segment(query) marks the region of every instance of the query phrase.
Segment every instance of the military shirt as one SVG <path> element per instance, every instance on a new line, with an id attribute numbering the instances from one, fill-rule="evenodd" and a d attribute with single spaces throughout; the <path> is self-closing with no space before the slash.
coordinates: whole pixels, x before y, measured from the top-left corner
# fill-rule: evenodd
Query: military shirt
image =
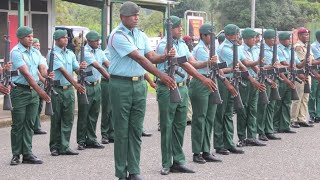
<path id="1" fill-rule="evenodd" d="M 188 48 L 184 41 L 181 39 L 176 39 L 178 40 L 173 40 L 173 47 L 175 48 L 176 52 L 176 57 L 186 56 L 187 60 L 188 59 L 192 57 L 192 54 L 190 53 Z M 156 52 L 159 54 L 165 54 L 166 46 L 167 42 L 167 38 L 165 36 L 160 42 L 156 49 Z M 176 69 L 186 76 L 183 78 L 176 74 L 175 77 L 176 82 L 179 83 L 185 81 L 187 78 L 187 73 L 184 69 L 179 66 L 178 65 Z M 168 68 L 168 63 L 166 60 L 165 62 L 158 64 L 157 67 L 160 71 L 165 72 Z"/>
<path id="2" fill-rule="evenodd" d="M 268 65 L 272 64 L 273 54 L 273 47 L 271 47 L 266 44 L 264 46 L 264 52 L 266 60 L 266 65 Z M 280 62 L 284 61 L 286 60 L 282 59 L 279 60 L 278 54 L 277 52 L 276 59 L 276 60 Z"/>
<path id="3" fill-rule="evenodd" d="M 77 62 L 75 54 L 71 51 L 72 50 L 66 49 L 64 50 L 59 47 L 55 46 L 53 50 L 54 50 L 54 59 L 53 68 L 55 75 L 55 80 L 60 80 L 60 86 L 64 86 L 72 84 L 64 77 L 64 76 L 59 69 L 60 68 L 62 67 L 65 68 L 69 75 L 73 76 L 73 71 L 74 71 L 80 68 L 79 63 Z M 50 56 L 50 53 L 48 53 L 48 60 Z"/>
<path id="4" fill-rule="evenodd" d="M 298 42 L 294 45 L 295 49 L 295 50 L 300 61 L 304 60 L 307 52 L 307 48 L 306 43 L 305 45 L 302 41 L 298 40 Z M 310 55 L 311 59 L 313 59 L 313 55 L 312 51 L 310 51 Z M 301 47 L 302 48 L 297 48 L 297 47 Z"/>
<path id="5" fill-rule="evenodd" d="M 311 44 L 311 49 L 315 59 L 319 60 L 320 56 L 320 43 L 317 41 L 315 41 L 315 42 Z"/>
<path id="6" fill-rule="evenodd" d="M 219 58 L 219 62 L 226 62 L 228 67 L 231 68 L 233 68 L 233 43 L 227 39 L 225 39 L 223 43 L 219 46 L 217 50 L 217 54 Z M 245 57 L 243 55 L 242 51 L 241 51 L 239 46 L 237 46 L 238 50 L 238 61 L 241 61 L 245 59 Z M 225 77 L 231 77 L 234 75 L 232 74 L 225 74 Z"/>
<path id="7" fill-rule="evenodd" d="M 252 47 L 251 48 L 244 43 L 243 44 L 243 50 L 245 59 L 247 59 L 249 61 L 255 61 L 259 60 L 259 54 L 260 52 L 256 45 Z M 253 77 L 257 77 L 257 75 L 251 67 L 249 67 L 248 70 L 251 76 Z"/>
<path id="8" fill-rule="evenodd" d="M 291 48 L 290 46 L 288 47 L 283 46 L 285 45 L 279 44 L 278 47 L 278 56 L 281 62 L 284 61 L 285 61 L 290 64 L 291 56 Z M 295 51 L 294 54 L 294 63 L 296 64 L 300 64 L 300 61 Z"/>
<path id="9" fill-rule="evenodd" d="M 100 65 L 103 65 L 104 62 L 107 61 L 107 56 L 106 58 L 105 54 L 100 48 L 94 49 L 88 44 L 84 47 L 84 59 L 87 64 L 87 69 L 84 71 L 92 71 L 93 75 L 89 76 L 88 75 L 85 79 L 90 82 L 94 82 L 99 80 L 101 76 L 101 74 L 97 69 L 92 66 L 92 62 L 93 64 L 96 60 Z M 79 53 L 79 57 L 80 59 L 80 55 Z"/>
<path id="10" fill-rule="evenodd" d="M 192 53 L 195 59 L 200 62 L 204 62 L 209 60 L 209 50 L 206 46 L 204 42 L 201 39 L 198 44 L 197 44 L 193 50 L 193 53 Z M 209 71 L 208 67 L 204 67 L 206 68 L 198 69 L 197 70 L 198 72 L 202 74 L 208 74 L 209 72 Z"/>
<path id="11" fill-rule="evenodd" d="M 19 43 L 12 49 L 11 53 L 12 65 L 12 70 L 14 71 L 18 70 L 21 66 L 26 65 L 33 78 L 34 78 L 36 82 L 39 82 L 38 69 L 38 68 L 40 64 L 46 65 L 46 64 L 39 50 L 31 46 L 29 51 L 20 43 Z M 29 84 L 25 78 L 22 74 L 23 73 L 19 73 L 18 76 L 12 76 L 12 82 L 22 84 L 26 85 L 30 85 Z"/>
<path id="12" fill-rule="evenodd" d="M 109 62 L 109 65 L 111 61 L 109 60 L 111 60 L 110 56 L 110 52 L 107 47 L 104 51 L 104 53 L 106 57 Z M 108 72 L 109 72 L 109 68 L 104 65 L 103 64 L 103 68 Z M 102 78 L 104 78 L 105 79 L 103 75 Z"/>
<path id="13" fill-rule="evenodd" d="M 147 37 L 144 32 L 140 31 L 137 27 L 132 30 L 127 29 L 121 22 L 120 25 L 111 32 L 108 44 L 108 48 L 110 52 L 110 59 L 112 59 L 109 69 L 109 73 L 112 75 L 125 76 L 127 77 L 142 76 L 146 73 L 145 69 L 138 63 L 127 55 L 136 50 L 143 56 L 152 50 Z"/>

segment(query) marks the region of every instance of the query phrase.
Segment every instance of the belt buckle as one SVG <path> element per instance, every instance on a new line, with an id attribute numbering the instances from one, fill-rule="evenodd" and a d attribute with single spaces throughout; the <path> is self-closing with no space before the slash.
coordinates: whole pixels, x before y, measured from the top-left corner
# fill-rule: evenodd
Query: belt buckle
<path id="1" fill-rule="evenodd" d="M 178 87 L 179 87 L 183 86 L 183 82 L 179 82 L 181 83 L 177 83 Z"/>
<path id="2" fill-rule="evenodd" d="M 68 86 L 63 86 L 63 90 L 69 89 L 68 88 Z"/>
<path id="3" fill-rule="evenodd" d="M 139 79 L 139 77 L 132 77 L 132 81 L 138 81 Z"/>

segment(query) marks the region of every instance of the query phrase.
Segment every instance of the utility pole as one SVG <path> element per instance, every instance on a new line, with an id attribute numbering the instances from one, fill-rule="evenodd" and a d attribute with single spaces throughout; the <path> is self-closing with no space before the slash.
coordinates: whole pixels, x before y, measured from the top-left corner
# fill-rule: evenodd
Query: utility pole
<path id="1" fill-rule="evenodd" d="M 251 28 L 255 28 L 255 0 L 251 0 Z"/>

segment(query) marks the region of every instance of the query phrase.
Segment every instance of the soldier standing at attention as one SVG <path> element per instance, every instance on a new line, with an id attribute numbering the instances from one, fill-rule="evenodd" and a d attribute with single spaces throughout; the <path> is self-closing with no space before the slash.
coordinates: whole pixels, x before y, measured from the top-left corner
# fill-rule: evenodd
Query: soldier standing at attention
<path id="1" fill-rule="evenodd" d="M 32 47 L 33 39 L 33 31 L 30 27 L 22 26 L 17 29 L 16 34 L 20 42 L 11 50 L 12 66 L 12 70 L 19 70 L 19 75 L 12 77 L 12 82 L 17 86 L 11 89 L 11 97 L 13 109 L 11 112 L 12 116 L 11 145 L 13 157 L 11 161 L 10 165 L 18 165 L 20 162 L 20 155 L 23 154 L 23 159 L 22 163 L 33 164 L 41 164 L 44 162 L 32 154 L 32 140 L 34 124 L 38 110 L 39 102 L 39 95 L 47 102 L 51 101 L 50 97 L 45 92 L 37 83 L 39 81 L 38 70 L 42 76 L 47 77 L 47 73 L 45 65 L 42 60 L 42 55 L 38 50 Z M 55 76 L 51 72 L 50 77 Z"/>
<path id="2" fill-rule="evenodd" d="M 96 126 L 100 110 L 101 100 L 101 91 L 100 80 L 101 74 L 107 79 L 111 78 L 108 73 L 102 66 L 103 65 L 107 67 L 109 65 L 108 60 L 103 51 L 99 47 L 99 41 L 101 37 L 96 31 L 90 31 L 86 36 L 88 42 L 84 49 L 84 60 L 88 65 L 87 71 L 92 71 L 93 75 L 87 77 L 84 79 L 90 83 L 90 84 L 86 86 L 86 90 L 89 104 L 81 104 L 78 97 L 78 115 L 77 132 L 77 136 L 78 150 L 83 150 L 86 148 L 94 148 L 101 149 L 105 147 L 97 142 L 96 131 Z"/>
<path id="3" fill-rule="evenodd" d="M 39 134 L 39 135 L 43 134 L 47 134 L 47 132 L 41 129 L 40 116 L 43 106 L 43 101 L 40 96 L 39 99 L 39 103 L 38 112 L 35 122 L 34 130 L 34 134 Z M 40 47 L 40 42 L 38 38 L 33 38 L 33 42 L 32 46 L 40 51 L 41 45 Z M 43 88 L 44 88 L 44 86 L 43 82 L 45 82 L 45 78 L 41 76 L 39 76 L 40 81 L 39 82 L 40 87 Z M 45 64 L 47 64 L 46 60 L 44 57 L 42 58 Z"/>
<path id="4" fill-rule="evenodd" d="M 253 87 L 251 83 L 244 78 L 243 82 L 247 85 L 246 87 L 242 86 L 239 87 L 239 91 L 244 105 L 244 108 L 238 111 L 237 116 L 237 131 L 239 140 L 238 147 L 242 147 L 247 145 L 250 146 L 265 146 L 267 145 L 257 140 L 257 125 L 256 121 L 257 113 L 258 93 L 257 89 Z M 245 58 L 242 62 L 245 66 L 249 68 L 249 72 L 252 77 L 257 78 L 257 73 L 259 69 L 256 65 L 259 65 L 259 48 L 257 48 L 255 38 L 257 33 L 251 28 L 247 28 L 242 31 L 242 35 L 244 43 L 241 49 Z M 265 59 L 263 59 L 262 62 L 265 63 Z"/>
<path id="5" fill-rule="evenodd" d="M 73 151 L 69 147 L 70 137 L 74 119 L 74 103 L 75 98 L 73 86 L 81 93 L 85 93 L 85 88 L 76 82 L 76 81 L 73 77 L 73 72 L 78 73 L 79 69 L 79 65 L 77 61 L 74 53 L 70 50 L 66 48 L 68 41 L 67 30 L 56 30 L 53 35 L 55 42 L 55 47 L 53 48 L 54 58 L 53 70 L 56 74 L 55 79 L 60 81 L 60 85 L 54 87 L 54 89 L 58 94 L 52 96 L 52 105 L 54 114 L 51 117 L 50 142 L 49 147 L 50 145 L 51 156 L 66 155 L 78 155 L 78 152 Z M 80 65 L 84 68 L 86 68 L 86 63 L 84 62 Z M 50 59 L 50 53 L 48 53 L 48 59 Z"/>
<path id="6" fill-rule="evenodd" d="M 189 91 L 192 107 L 194 112 L 192 116 L 192 125 L 191 133 L 192 141 L 193 161 L 202 164 L 208 162 L 221 162 L 221 160 L 217 158 L 212 154 L 210 152 L 210 143 L 212 135 L 213 123 L 216 112 L 217 104 L 212 104 L 209 100 L 212 95 L 208 88 L 204 85 L 200 81 L 196 79 L 192 79 L 190 83 Z M 209 55 L 209 48 L 211 40 L 210 35 L 213 28 L 210 24 L 205 24 L 200 27 L 200 40 L 198 44 L 194 47 L 193 55 L 196 61 L 201 62 L 206 64 L 206 67 L 197 69 L 198 72 L 207 77 L 209 77 L 209 68 L 210 64 Z M 228 81 L 224 81 L 226 86 L 230 89 L 235 90 L 232 85 Z M 217 55 L 213 58 L 217 59 Z"/>
<path id="7" fill-rule="evenodd" d="M 162 82 L 166 84 L 166 88 L 176 88 L 176 84 L 172 78 L 156 69 L 151 62 L 158 63 L 165 61 L 166 57 L 171 56 L 175 56 L 175 50 L 171 49 L 167 55 L 157 55 L 150 47 L 147 37 L 144 32 L 140 31 L 137 27 L 139 19 L 139 13 L 140 7 L 133 2 L 127 1 L 120 8 L 120 15 L 121 23 L 111 32 L 108 47 L 110 52 L 111 62 L 109 69 L 110 77 L 109 88 L 111 96 L 112 112 L 112 120 L 114 123 L 115 142 L 114 143 L 115 175 L 120 179 L 126 179 L 129 172 L 129 179 L 139 180 L 143 179 L 140 175 L 140 167 L 141 137 L 143 129 L 143 122 L 145 113 L 146 105 L 147 86 L 144 80 L 144 74 L 148 71 L 159 78 Z"/>
<path id="8" fill-rule="evenodd" d="M 172 24 L 173 47 L 177 50 L 177 56 L 186 56 L 188 62 L 182 64 L 176 69 L 186 76 L 183 78 L 177 75 L 175 77 L 181 97 L 181 103 L 170 103 L 170 90 L 164 85 L 162 81 L 158 82 L 157 92 L 157 96 L 160 115 L 161 146 L 162 160 L 162 168 L 160 173 L 166 176 L 170 172 L 194 173 L 194 171 L 186 167 L 186 159 L 182 148 L 183 144 L 184 134 L 186 126 L 186 119 L 188 108 L 188 90 L 186 84 L 187 76 L 187 72 L 194 78 L 196 79 L 209 89 L 209 92 L 216 90 L 216 84 L 210 79 L 200 74 L 195 68 L 203 68 L 207 66 L 207 62 L 197 62 L 193 57 L 184 41 L 181 39 L 182 33 L 182 28 L 181 19 L 176 16 L 170 16 Z M 161 54 L 165 54 L 166 51 L 167 37 L 164 37 L 161 41 L 156 50 L 157 53 Z M 165 72 L 168 66 L 166 61 L 157 66 L 160 71 Z M 216 57 L 210 59 L 210 63 L 216 61 Z"/>

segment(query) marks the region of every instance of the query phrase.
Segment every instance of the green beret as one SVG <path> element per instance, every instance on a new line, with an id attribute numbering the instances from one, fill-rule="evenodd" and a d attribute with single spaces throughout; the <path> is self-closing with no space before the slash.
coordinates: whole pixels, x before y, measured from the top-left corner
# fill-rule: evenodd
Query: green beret
<path id="1" fill-rule="evenodd" d="M 40 42 L 38 38 L 33 38 L 33 45 L 35 43 L 39 43 Z"/>
<path id="2" fill-rule="evenodd" d="M 252 28 L 247 28 L 243 30 L 242 33 L 242 37 L 245 39 L 253 38 L 257 35 L 257 31 L 256 33 Z"/>
<path id="3" fill-rule="evenodd" d="M 95 31 L 91 31 L 86 34 L 86 39 L 89 41 L 97 41 L 102 37 Z"/>
<path id="4" fill-rule="evenodd" d="M 67 36 L 67 30 L 63 30 L 59 29 L 55 31 L 53 35 L 53 38 L 56 40 L 61 38 L 65 36 L 66 34 Z"/>
<path id="5" fill-rule="evenodd" d="M 287 32 L 281 32 L 279 35 L 279 39 L 282 40 L 290 39 L 291 34 Z"/>
<path id="6" fill-rule="evenodd" d="M 181 18 L 180 18 L 176 16 L 170 16 L 170 17 L 172 24 L 172 29 L 179 27 L 181 24 Z"/>
<path id="7" fill-rule="evenodd" d="M 275 31 L 271 29 L 268 29 L 264 32 L 263 37 L 266 39 L 270 39 L 275 38 L 276 34 L 275 36 Z"/>
<path id="8" fill-rule="evenodd" d="M 200 30 L 200 34 L 210 34 L 213 30 L 213 26 L 211 24 L 205 23 L 207 24 L 204 24 L 201 26 L 199 32 Z"/>
<path id="9" fill-rule="evenodd" d="M 223 33 L 219 35 L 218 38 L 218 42 L 223 42 L 225 39 L 225 35 Z"/>
<path id="10" fill-rule="evenodd" d="M 25 26 L 22 26 L 18 28 L 16 34 L 19 39 L 23 38 L 27 36 L 28 36 L 28 35 L 33 33 L 33 29 L 29 27 Z"/>
<path id="11" fill-rule="evenodd" d="M 126 16 L 130 16 L 138 14 L 140 10 L 140 6 L 139 6 L 136 4 L 130 1 L 127 1 L 121 5 L 120 10 L 120 15 Z"/>
<path id="12" fill-rule="evenodd" d="M 320 30 L 316 31 L 316 34 L 315 35 L 317 39 L 320 39 Z"/>
<path id="13" fill-rule="evenodd" d="M 235 35 L 239 33 L 240 32 L 240 28 L 237 26 L 233 24 L 229 24 L 224 27 L 224 31 L 225 35 Z"/>

